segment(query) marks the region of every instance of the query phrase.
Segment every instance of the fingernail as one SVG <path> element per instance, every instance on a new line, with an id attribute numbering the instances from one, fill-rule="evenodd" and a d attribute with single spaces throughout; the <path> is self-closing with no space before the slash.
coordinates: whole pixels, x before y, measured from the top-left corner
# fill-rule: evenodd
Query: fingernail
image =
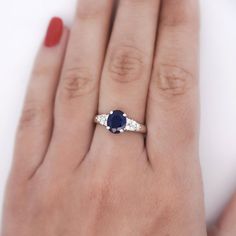
<path id="1" fill-rule="evenodd" d="M 63 33 L 63 28 L 64 28 L 62 19 L 57 17 L 53 17 L 55 18 L 52 18 L 49 24 L 46 35 L 45 39 L 44 44 L 46 47 L 53 47 L 57 45 L 59 43 Z"/>

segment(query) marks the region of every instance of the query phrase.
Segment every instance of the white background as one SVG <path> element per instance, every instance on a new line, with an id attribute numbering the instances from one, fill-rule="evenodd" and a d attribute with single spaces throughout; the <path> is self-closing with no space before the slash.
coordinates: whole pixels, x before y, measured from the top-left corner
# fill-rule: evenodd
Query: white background
<path id="1" fill-rule="evenodd" d="M 203 173 L 207 214 L 208 221 L 212 221 L 218 214 L 236 188 L 236 0 L 201 0 L 201 20 L 202 24 L 201 37 L 201 71 L 200 75 L 201 83 L 201 124 L 200 155 Z M 26 87 L 34 57 L 39 44 L 44 36 L 45 29 L 51 16 L 58 15 L 62 17 L 69 26 L 72 21 L 75 8 L 76 0 L 20 0 L 0 0 L 0 206 L 2 203 L 4 188 L 11 161 L 15 131 L 21 108 Z"/>

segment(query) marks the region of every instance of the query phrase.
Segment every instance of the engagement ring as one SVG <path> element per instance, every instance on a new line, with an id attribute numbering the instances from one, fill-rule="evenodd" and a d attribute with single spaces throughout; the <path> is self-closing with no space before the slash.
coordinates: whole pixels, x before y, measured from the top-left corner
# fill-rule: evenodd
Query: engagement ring
<path id="1" fill-rule="evenodd" d="M 122 133 L 127 131 L 132 132 L 146 133 L 146 127 L 143 125 L 132 119 L 128 118 L 126 114 L 123 112 L 119 110 L 114 110 L 107 114 L 102 114 L 98 115 L 95 117 L 95 121 L 96 123 L 106 127 L 106 129 L 110 131 L 111 133 L 116 134 Z"/>

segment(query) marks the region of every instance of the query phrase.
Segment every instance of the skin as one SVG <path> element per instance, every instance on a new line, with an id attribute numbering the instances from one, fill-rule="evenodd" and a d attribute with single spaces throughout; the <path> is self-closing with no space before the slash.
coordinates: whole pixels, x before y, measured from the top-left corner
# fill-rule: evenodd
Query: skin
<path id="1" fill-rule="evenodd" d="M 80 0 L 78 5 L 74 22 L 70 31 L 65 27 L 62 39 L 56 47 L 48 48 L 42 45 L 38 53 L 27 93 L 16 139 L 14 159 L 6 191 L 2 236 L 76 236 L 80 235 L 93 236 L 119 235 L 126 236 L 150 236 L 154 235 L 167 236 L 207 236 L 205 221 L 201 174 L 198 156 L 198 128 L 199 104 L 198 81 L 199 21 L 198 0 L 122 0 L 115 6 L 112 0 Z M 114 136 L 104 128 L 93 123 L 94 116 L 99 113 L 106 113 L 114 109 L 120 109 L 136 120 L 147 125 L 148 131 L 146 138 L 141 134 L 129 133 Z M 219 221 L 209 231 L 210 236 L 235 236 L 236 200 L 233 200 Z"/>

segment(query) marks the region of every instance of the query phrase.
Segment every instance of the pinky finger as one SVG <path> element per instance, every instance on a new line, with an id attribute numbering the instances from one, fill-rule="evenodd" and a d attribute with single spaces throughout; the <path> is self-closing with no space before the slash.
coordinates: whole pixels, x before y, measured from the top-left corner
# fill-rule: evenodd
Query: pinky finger
<path id="1" fill-rule="evenodd" d="M 12 175 L 16 174 L 28 179 L 33 176 L 33 175 L 42 162 L 44 158 L 51 137 L 53 118 L 54 99 L 60 74 L 61 67 L 63 62 L 68 35 L 68 31 L 64 26 L 62 20 L 59 18 L 53 18 L 50 22 L 44 42 L 41 47 L 36 58 L 34 67 L 28 89 L 26 96 L 22 114 L 16 138 Z"/>

